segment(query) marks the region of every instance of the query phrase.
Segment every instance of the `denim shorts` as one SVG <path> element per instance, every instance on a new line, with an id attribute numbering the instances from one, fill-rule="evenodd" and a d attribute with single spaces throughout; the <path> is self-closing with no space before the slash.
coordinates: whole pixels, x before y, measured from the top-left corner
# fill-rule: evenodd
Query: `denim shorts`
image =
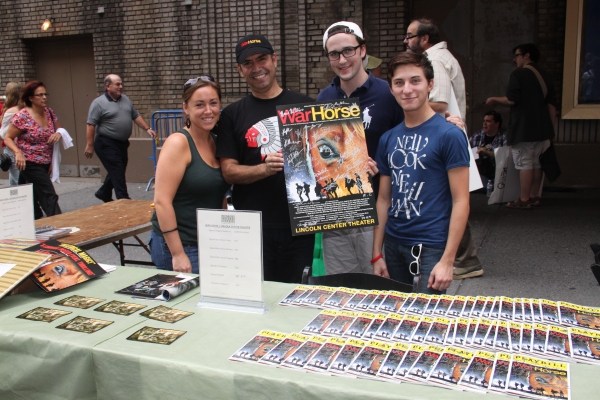
<path id="1" fill-rule="evenodd" d="M 151 232 L 148 244 L 150 248 L 152 262 L 156 265 L 157 269 L 173 271 L 172 260 L 172 256 L 170 251 L 164 238 L 153 231 Z M 198 245 L 183 245 L 184 251 L 188 257 L 192 266 L 192 273 L 199 274 L 198 255 Z"/>
<path id="2" fill-rule="evenodd" d="M 411 285 L 413 285 L 413 276 L 409 270 L 409 265 L 414 259 L 411 252 L 413 246 L 403 244 L 396 238 L 386 235 L 384 246 L 385 261 L 391 279 Z M 438 291 L 431 288 L 427 288 L 428 281 L 432 270 L 440 260 L 444 252 L 445 248 L 435 248 L 423 246 L 420 257 L 421 265 L 420 269 L 421 273 L 421 278 L 420 287 L 417 292 L 429 294 L 444 294 L 446 291 Z"/>

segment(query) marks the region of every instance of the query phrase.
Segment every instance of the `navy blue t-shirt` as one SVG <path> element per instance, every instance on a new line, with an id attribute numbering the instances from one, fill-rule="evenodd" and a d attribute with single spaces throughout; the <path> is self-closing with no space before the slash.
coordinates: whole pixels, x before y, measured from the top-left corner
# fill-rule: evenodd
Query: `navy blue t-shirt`
<path id="1" fill-rule="evenodd" d="M 355 90 L 349 97 L 358 97 L 360 101 L 360 105 L 367 146 L 368 153 L 371 158 L 375 159 L 380 138 L 386 132 L 401 123 L 404 119 L 404 115 L 403 111 L 391 93 L 388 83 L 381 79 L 377 78 L 369 72 L 369 78 L 363 85 Z M 336 76 L 330 85 L 321 91 L 317 97 L 317 101 L 327 101 L 348 98 L 340 86 L 340 78 Z M 379 180 L 377 175 L 374 181 L 374 192 L 377 197 Z"/>
<path id="2" fill-rule="evenodd" d="M 392 236 L 405 245 L 421 244 L 436 248 L 445 248 L 449 230 L 449 225 L 452 208 L 452 200 L 447 170 L 459 167 L 468 167 L 470 162 L 466 136 L 461 130 L 437 114 L 417 127 L 407 128 L 404 122 L 384 134 L 380 140 L 376 160 L 380 174 L 390 176 L 392 184 L 392 200 L 388 215 L 385 233 Z"/>

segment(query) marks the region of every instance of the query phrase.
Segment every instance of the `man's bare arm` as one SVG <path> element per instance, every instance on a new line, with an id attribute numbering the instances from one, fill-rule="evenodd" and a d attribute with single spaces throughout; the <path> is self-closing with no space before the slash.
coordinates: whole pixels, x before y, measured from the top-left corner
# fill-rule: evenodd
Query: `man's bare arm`
<path id="1" fill-rule="evenodd" d="M 134 121 L 135 124 L 141 128 L 146 131 L 146 132 L 150 137 L 154 139 L 156 137 L 156 133 L 150 128 L 150 126 L 140 114 Z"/>
<path id="2" fill-rule="evenodd" d="M 430 100 L 429 104 L 434 111 L 439 114 L 444 115 L 448 108 L 448 104 L 444 102 L 431 102 Z"/>
<path id="3" fill-rule="evenodd" d="M 388 219 L 388 210 L 391 204 L 392 194 L 391 180 L 390 176 L 384 175 L 380 175 L 380 182 L 379 195 L 376 204 L 376 209 L 379 225 L 374 227 L 373 249 L 372 252 L 373 259 L 379 257 L 382 253 L 384 238 L 385 227 Z M 389 274 L 385 260 L 380 257 L 373 265 L 373 274 L 387 278 L 389 278 Z"/>
<path id="4" fill-rule="evenodd" d="M 440 260 L 433 269 L 427 286 L 436 290 L 442 291 L 448 288 L 452 282 L 453 278 L 453 266 L 457 251 L 463 235 L 467 223 L 469 212 L 469 167 L 459 167 L 448 170 L 448 175 L 452 200 L 452 209 L 450 218 L 448 238 L 444 252 Z"/>
<path id="5" fill-rule="evenodd" d="M 94 144 L 95 130 L 95 126 L 93 125 L 87 124 L 86 127 L 86 146 L 84 152 L 85 157 L 89 159 L 93 156 L 94 152 Z"/>
<path id="6" fill-rule="evenodd" d="M 283 157 L 280 153 L 274 152 L 267 155 L 264 163 L 252 166 L 244 165 L 239 164 L 238 160 L 231 158 L 221 158 L 221 168 L 223 176 L 228 184 L 250 184 L 276 174 L 278 172 L 283 171 Z"/>
<path id="7" fill-rule="evenodd" d="M 501 96 L 503 97 L 490 97 L 487 99 L 485 104 L 489 106 L 496 104 L 499 104 L 507 106 L 511 106 L 515 104 L 514 102 L 509 100 L 506 96 Z"/>

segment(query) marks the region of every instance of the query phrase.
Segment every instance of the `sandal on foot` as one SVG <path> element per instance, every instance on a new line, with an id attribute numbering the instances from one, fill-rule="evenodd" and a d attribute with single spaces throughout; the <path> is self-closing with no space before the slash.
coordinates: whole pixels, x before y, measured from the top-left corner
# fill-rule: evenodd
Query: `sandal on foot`
<path id="1" fill-rule="evenodd" d="M 530 203 L 530 199 L 524 202 L 519 198 L 517 200 L 510 202 L 506 204 L 506 207 L 510 208 L 519 209 L 525 209 L 529 210 L 533 208 L 532 207 Z"/>
<path id="2" fill-rule="evenodd" d="M 530 198 L 529 202 L 533 207 L 537 207 L 541 206 L 541 200 L 539 196 L 538 197 L 534 197 Z"/>

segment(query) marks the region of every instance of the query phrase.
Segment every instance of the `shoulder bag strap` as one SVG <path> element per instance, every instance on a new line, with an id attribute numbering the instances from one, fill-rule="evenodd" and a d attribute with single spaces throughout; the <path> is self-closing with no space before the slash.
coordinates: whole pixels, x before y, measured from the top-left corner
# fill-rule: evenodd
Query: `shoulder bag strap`
<path id="1" fill-rule="evenodd" d="M 542 90 L 545 99 L 548 93 L 547 87 L 543 79 L 537 70 L 533 67 L 529 65 L 526 65 L 522 68 L 526 68 L 530 70 L 534 73 L 537 78 Z"/>

